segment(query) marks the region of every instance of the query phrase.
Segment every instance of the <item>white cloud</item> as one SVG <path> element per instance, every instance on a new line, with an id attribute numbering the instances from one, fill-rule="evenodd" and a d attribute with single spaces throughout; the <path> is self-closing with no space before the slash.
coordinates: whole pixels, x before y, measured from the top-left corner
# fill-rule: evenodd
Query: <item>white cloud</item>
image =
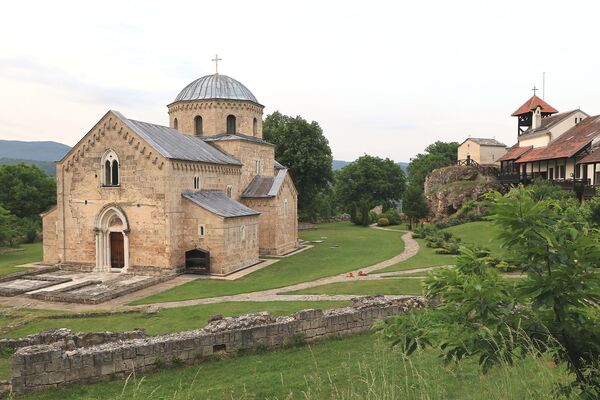
<path id="1" fill-rule="evenodd" d="M 220 70 L 246 84 L 266 107 L 266 113 L 276 110 L 318 121 L 324 129 L 336 158 L 350 160 L 366 152 L 405 161 L 435 140 L 461 140 L 468 136 L 493 136 L 511 146 L 515 141 L 516 122 L 508 115 L 530 96 L 532 85 L 541 86 L 541 73 L 547 71 L 547 102 L 562 110 L 580 107 L 592 114 L 600 114 L 596 20 L 600 5 L 593 1 L 528 3 L 520 1 L 488 2 L 474 1 L 360 1 L 330 2 L 232 1 L 107 1 L 96 3 L 69 1 L 23 1 L 4 4 L 3 14 L 10 15 L 0 26 L 0 139 L 53 140 L 73 144 L 111 107 L 130 117 L 160 123 L 167 123 L 166 105 L 191 80 L 214 71 L 211 59 L 217 51 L 223 59 Z"/>

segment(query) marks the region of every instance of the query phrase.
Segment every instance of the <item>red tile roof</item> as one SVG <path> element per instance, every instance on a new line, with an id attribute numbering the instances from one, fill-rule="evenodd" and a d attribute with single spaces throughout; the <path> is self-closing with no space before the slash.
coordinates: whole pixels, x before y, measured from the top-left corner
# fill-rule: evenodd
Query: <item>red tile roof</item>
<path id="1" fill-rule="evenodd" d="M 577 164 L 596 163 L 600 163 L 600 150 L 596 149 L 596 150 L 586 156 L 576 163 L 579 163 Z"/>
<path id="2" fill-rule="evenodd" d="M 530 151 L 516 162 L 520 163 L 560 158 L 568 158 L 572 157 L 580 151 L 586 146 L 590 144 L 595 137 L 600 136 L 600 116 L 596 116 L 587 118 L 564 133 L 558 138 L 552 142 L 547 147 L 535 149 Z"/>
<path id="3" fill-rule="evenodd" d="M 510 148 L 507 153 L 506 153 L 501 157 L 497 160 L 498 162 L 502 161 L 506 161 L 515 160 L 522 156 L 522 155 L 527 153 L 527 152 L 533 148 L 533 146 L 529 146 L 519 147 L 517 142 L 517 144 Z"/>
<path id="4" fill-rule="evenodd" d="M 530 112 L 539 106 L 540 106 L 543 113 L 557 113 L 558 111 L 543 100 L 535 95 L 529 99 L 520 107 L 516 111 L 511 114 L 511 116 L 518 116 Z"/>

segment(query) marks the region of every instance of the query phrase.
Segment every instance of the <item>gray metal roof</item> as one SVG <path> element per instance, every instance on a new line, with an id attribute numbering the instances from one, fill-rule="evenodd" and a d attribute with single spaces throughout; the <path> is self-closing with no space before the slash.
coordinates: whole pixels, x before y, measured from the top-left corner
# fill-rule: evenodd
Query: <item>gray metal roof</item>
<path id="1" fill-rule="evenodd" d="M 187 85 L 177 96 L 174 102 L 192 100 L 215 99 L 222 99 L 245 100 L 260 104 L 256 98 L 247 87 L 238 81 L 228 76 L 220 74 L 214 74 L 201 77 Z"/>
<path id="2" fill-rule="evenodd" d="M 276 176 L 255 176 L 248 186 L 241 195 L 242 198 L 265 198 L 277 196 L 287 173 L 287 169 L 281 169 Z"/>
<path id="3" fill-rule="evenodd" d="M 203 140 L 207 142 L 216 141 L 242 140 L 266 145 L 274 146 L 274 145 L 260 138 L 239 133 L 232 134 L 222 133 L 220 134 L 203 137 Z"/>
<path id="4" fill-rule="evenodd" d="M 213 213 L 226 218 L 250 216 L 259 215 L 260 213 L 230 198 L 221 192 L 183 192 L 182 196 L 199 206 Z"/>
<path id="5" fill-rule="evenodd" d="M 467 138 L 463 143 L 467 141 L 468 140 L 470 140 L 480 145 L 486 146 L 490 146 L 507 147 L 506 145 L 500 142 L 495 139 L 485 138 Z"/>
<path id="6" fill-rule="evenodd" d="M 170 159 L 201 162 L 217 164 L 241 165 L 240 161 L 209 144 L 204 142 L 202 138 L 183 134 L 176 130 L 169 127 L 138 121 L 128 119 L 117 111 L 111 111 L 117 116 L 131 129 L 163 156 Z"/>

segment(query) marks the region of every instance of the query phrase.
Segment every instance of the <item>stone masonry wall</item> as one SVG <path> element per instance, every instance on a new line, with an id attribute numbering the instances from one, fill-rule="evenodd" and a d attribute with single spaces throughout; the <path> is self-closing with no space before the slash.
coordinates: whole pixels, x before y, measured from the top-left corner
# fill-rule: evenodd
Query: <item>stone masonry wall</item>
<path id="1" fill-rule="evenodd" d="M 356 298 L 351 307 L 329 310 L 304 310 L 285 317 L 274 317 L 267 313 L 261 313 L 232 318 L 216 318 L 203 329 L 189 331 L 141 339 L 128 340 L 88 347 L 69 349 L 60 343 L 19 348 L 12 357 L 12 390 L 16 394 L 81 383 L 88 383 L 125 378 L 133 372 L 144 372 L 154 370 L 158 365 L 189 364 L 215 355 L 257 350 L 281 348 L 302 341 L 311 342 L 327 338 L 344 336 L 369 330 L 375 321 L 424 306 L 424 301 L 419 297 L 391 300 L 380 297 Z"/>

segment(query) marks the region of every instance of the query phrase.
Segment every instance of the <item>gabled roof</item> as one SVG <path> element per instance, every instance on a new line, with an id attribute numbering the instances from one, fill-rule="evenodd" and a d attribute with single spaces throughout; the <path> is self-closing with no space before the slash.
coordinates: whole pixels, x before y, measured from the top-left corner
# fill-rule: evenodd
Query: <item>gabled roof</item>
<path id="1" fill-rule="evenodd" d="M 482 146 L 506 147 L 506 145 L 500 142 L 493 138 L 468 138 L 461 143 L 461 145 L 465 143 L 466 141 L 470 140 Z"/>
<path id="2" fill-rule="evenodd" d="M 593 141 L 595 137 L 600 136 L 600 116 L 595 116 L 587 118 L 564 133 L 546 147 L 532 150 L 517 161 L 519 163 L 560 158 L 569 158 L 574 156 Z"/>
<path id="3" fill-rule="evenodd" d="M 241 195 L 242 198 L 265 198 L 278 196 L 277 195 L 284 181 L 287 173 L 287 169 L 281 169 L 276 176 L 255 176 L 248 186 Z"/>
<path id="4" fill-rule="evenodd" d="M 532 149 L 533 149 L 533 146 L 528 146 L 520 147 L 519 148 L 518 143 L 509 149 L 507 153 L 506 153 L 501 157 L 497 159 L 498 162 L 505 161 L 515 160 L 522 156 Z"/>
<path id="5" fill-rule="evenodd" d="M 172 128 L 140 121 L 132 120 L 127 118 L 117 111 L 111 111 L 125 124 L 165 158 L 189 161 L 202 162 L 216 164 L 241 165 L 240 161 L 209 144 L 204 142 L 201 138 L 184 134 Z"/>
<path id="6" fill-rule="evenodd" d="M 221 192 L 204 192 L 183 192 L 182 196 L 208 211 L 225 218 L 240 217 L 259 215 L 260 213 L 230 198 Z"/>
<path id="7" fill-rule="evenodd" d="M 574 114 L 582 110 L 577 109 L 569 111 L 560 113 L 542 118 L 541 121 L 540 127 L 533 129 L 529 129 L 520 136 L 521 138 L 535 135 L 542 132 L 550 129 L 554 126 L 570 117 Z M 587 116 L 588 114 L 581 112 Z"/>
<path id="8" fill-rule="evenodd" d="M 260 138 L 239 133 L 232 134 L 222 133 L 220 134 L 203 137 L 202 138 L 205 142 L 220 141 L 242 140 L 265 145 L 274 146 L 274 145 Z"/>
<path id="9" fill-rule="evenodd" d="M 517 110 L 510 115 L 513 116 L 517 116 L 528 113 L 540 106 L 543 113 L 549 113 L 553 114 L 558 112 L 558 111 L 536 95 L 534 95 L 529 99 L 521 106 Z"/>

